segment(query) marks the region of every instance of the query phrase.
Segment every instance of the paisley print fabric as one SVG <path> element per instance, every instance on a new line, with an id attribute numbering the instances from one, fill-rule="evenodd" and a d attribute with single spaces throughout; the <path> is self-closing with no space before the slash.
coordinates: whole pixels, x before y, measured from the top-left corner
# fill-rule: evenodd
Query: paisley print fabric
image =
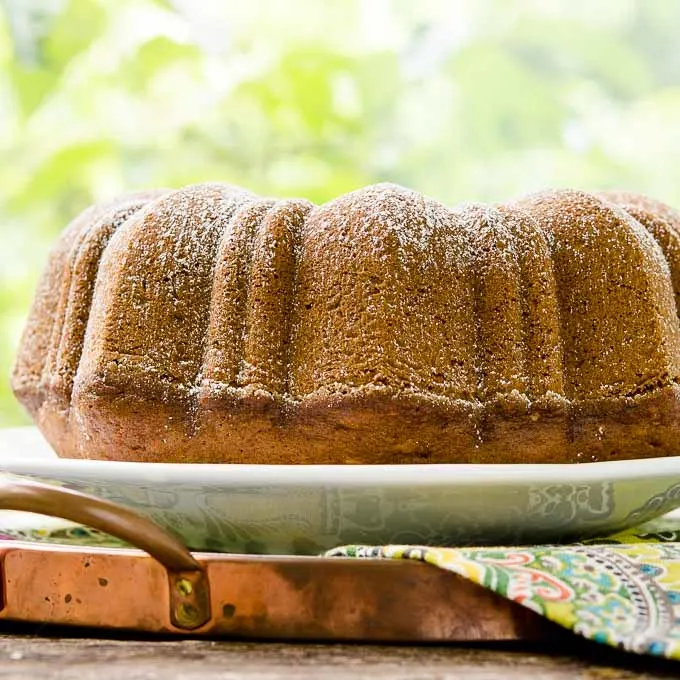
<path id="1" fill-rule="evenodd" d="M 130 547 L 129 545 L 98 530 L 64 521 L 44 523 L 36 522 L 35 526 L 4 526 L 0 525 L 0 540 L 12 540 L 38 542 L 68 545 L 102 547 Z"/>
<path id="2" fill-rule="evenodd" d="M 552 621 L 590 640 L 634 652 L 680 659 L 680 521 L 662 519 L 641 526 L 637 530 L 576 544 L 520 547 L 470 548 L 443 548 L 401 545 L 379 546 L 346 546 L 330 551 L 326 555 L 360 558 L 409 559 L 422 561 L 460 575 L 532 610 Z"/>

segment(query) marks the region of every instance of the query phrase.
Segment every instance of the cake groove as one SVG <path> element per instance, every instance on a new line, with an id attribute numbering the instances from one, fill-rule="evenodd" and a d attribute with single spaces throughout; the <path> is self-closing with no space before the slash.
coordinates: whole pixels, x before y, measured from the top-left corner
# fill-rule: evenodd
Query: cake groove
<path id="1" fill-rule="evenodd" d="M 260 200 L 244 206 L 234 214 L 218 246 L 212 284 L 208 327 L 206 333 L 204 356 L 198 382 L 200 395 L 199 402 L 220 391 L 238 388 L 238 376 L 241 366 L 245 333 L 245 313 L 249 288 L 250 266 L 254 233 L 274 205 L 274 201 Z"/>
<path id="2" fill-rule="evenodd" d="M 242 360 L 238 378 L 238 386 L 250 393 L 262 391 L 278 402 L 284 398 L 287 384 L 286 348 L 289 343 L 290 323 L 289 313 L 293 304 L 292 294 L 296 263 L 296 252 L 300 226 L 311 205 L 298 201 L 283 201 L 275 204 L 260 224 L 254 235 L 250 268 Z"/>
<path id="3" fill-rule="evenodd" d="M 469 232 L 474 253 L 472 264 L 475 281 L 475 315 L 479 327 L 476 352 L 479 359 L 478 398 L 481 402 L 493 401 L 500 396 L 514 392 L 524 392 L 526 387 L 522 369 L 522 352 L 521 339 L 522 317 L 519 305 L 520 272 L 512 236 L 505 228 L 502 214 L 493 207 L 474 205 L 467 208 L 463 214 Z M 500 334 L 499 328 L 505 329 Z"/>
<path id="4" fill-rule="evenodd" d="M 521 286 L 519 296 L 522 310 L 523 352 L 523 374 L 526 379 L 527 395 L 531 401 L 545 399 L 547 395 L 560 395 L 564 393 L 563 367 L 563 343 L 560 326 L 556 287 L 549 244 L 545 236 L 531 216 L 516 205 L 508 204 L 497 207 L 504 217 L 508 228 L 513 233 L 518 253 Z"/>

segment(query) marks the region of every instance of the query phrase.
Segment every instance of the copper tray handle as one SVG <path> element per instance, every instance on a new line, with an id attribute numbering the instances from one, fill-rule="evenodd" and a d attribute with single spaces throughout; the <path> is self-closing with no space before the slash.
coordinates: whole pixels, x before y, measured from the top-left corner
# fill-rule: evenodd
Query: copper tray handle
<path id="1" fill-rule="evenodd" d="M 29 512 L 61 518 L 94 528 L 126 542 L 146 552 L 171 572 L 183 572 L 202 571 L 202 567 L 178 538 L 167 532 L 150 520 L 128 509 L 107 501 L 75 491 L 19 478 L 0 476 L 0 509 Z"/>
<path id="2" fill-rule="evenodd" d="M 0 475 L 0 509 L 22 511 L 58 517 L 97 529 L 122 540 L 144 551 L 161 564 L 167 570 L 170 602 L 170 619 L 173 625 L 182 630 L 193 630 L 206 624 L 211 619 L 209 585 L 205 571 L 179 539 L 161 528 L 152 521 L 126 508 L 118 506 L 111 502 L 71 490 L 17 477 Z"/>

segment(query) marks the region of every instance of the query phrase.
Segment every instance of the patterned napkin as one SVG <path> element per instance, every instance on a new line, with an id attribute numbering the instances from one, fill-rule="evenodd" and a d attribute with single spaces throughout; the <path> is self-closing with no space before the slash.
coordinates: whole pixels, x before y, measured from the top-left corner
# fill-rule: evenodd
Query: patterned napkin
<path id="1" fill-rule="evenodd" d="M 14 540 L 91 547 L 129 548 L 129 545 L 100 531 L 61 519 L 21 512 L 0 510 L 0 540 Z"/>
<path id="2" fill-rule="evenodd" d="M 509 599 L 590 640 L 634 652 L 680 660 L 680 516 L 675 514 L 640 525 L 636 530 L 575 544 L 520 547 L 446 548 L 395 545 L 385 546 L 345 546 L 329 551 L 326 555 L 359 558 L 408 559 L 423 561 L 458 574 Z M 98 531 L 60 520 L 2 511 L 0 515 L 0 540 L 25 540 L 85 546 L 121 547 L 126 544 Z"/>
<path id="3" fill-rule="evenodd" d="M 460 575 L 532 610 L 552 621 L 590 640 L 629 651 L 680 660 L 680 519 L 676 514 L 674 518 L 663 518 L 641 525 L 636 529 L 578 544 L 521 547 L 449 548 L 398 545 L 380 546 L 345 546 L 329 551 L 326 555 L 360 558 L 409 559 L 425 562 Z"/>

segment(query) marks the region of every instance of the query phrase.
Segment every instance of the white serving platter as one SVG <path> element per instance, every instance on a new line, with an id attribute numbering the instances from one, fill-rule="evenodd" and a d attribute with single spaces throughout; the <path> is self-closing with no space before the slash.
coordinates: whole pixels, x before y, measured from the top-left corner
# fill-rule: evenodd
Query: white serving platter
<path id="1" fill-rule="evenodd" d="M 135 509 L 181 537 L 194 550 L 281 554 L 315 554 L 343 544 L 497 545 L 556 542 L 601 536 L 645 522 L 680 507 L 680 457 L 564 465 L 476 465 L 310 466 L 222 465 L 133 463 L 59 459 L 34 427 L 0 430 L 0 471 L 23 475 L 89 493 Z"/>

